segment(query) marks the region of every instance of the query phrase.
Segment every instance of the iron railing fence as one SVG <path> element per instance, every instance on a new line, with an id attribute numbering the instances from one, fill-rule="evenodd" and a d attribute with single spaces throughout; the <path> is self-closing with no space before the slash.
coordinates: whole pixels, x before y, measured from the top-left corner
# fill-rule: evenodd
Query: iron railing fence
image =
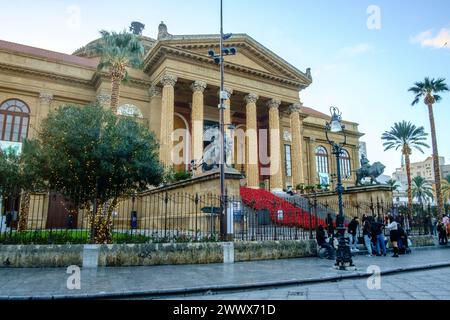
<path id="1" fill-rule="evenodd" d="M 200 242 L 219 241 L 220 223 L 220 197 L 212 194 L 200 195 L 184 193 L 150 193 L 129 197 L 120 200 L 111 215 L 113 243 L 184 242 Z M 18 231 L 21 215 L 20 208 L 23 203 L 17 198 L 3 199 L 0 217 L 0 244 L 84 244 L 90 242 L 90 222 L 92 206 L 86 208 L 74 205 L 64 197 L 53 194 L 32 194 L 29 199 L 26 227 L 22 231 Z M 265 241 L 315 239 L 315 231 L 319 224 L 324 225 L 328 214 L 335 220 L 338 209 L 337 201 L 330 202 L 307 199 L 282 199 L 294 205 L 294 209 L 279 202 L 276 207 L 246 206 L 240 197 L 228 197 L 228 213 L 234 218 L 231 230 L 235 241 Z M 410 235 L 428 234 L 436 229 L 430 216 L 434 213 L 432 207 L 415 207 L 409 220 L 406 207 L 380 201 L 369 202 L 344 202 L 344 210 L 347 222 L 357 215 L 362 223 L 363 214 L 384 220 L 385 215 L 394 214 Z"/>

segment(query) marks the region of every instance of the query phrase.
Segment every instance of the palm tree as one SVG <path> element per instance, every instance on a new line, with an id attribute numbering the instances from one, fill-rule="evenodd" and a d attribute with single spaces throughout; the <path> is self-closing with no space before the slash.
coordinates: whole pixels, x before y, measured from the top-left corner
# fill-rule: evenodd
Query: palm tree
<path id="1" fill-rule="evenodd" d="M 128 76 L 127 67 L 142 68 L 143 64 L 143 59 L 145 51 L 143 43 L 137 35 L 124 31 L 120 33 L 113 32 L 109 32 L 102 30 L 100 33 L 102 37 L 97 41 L 94 42 L 87 46 L 86 51 L 92 55 L 100 55 L 100 62 L 98 65 L 98 70 L 103 70 L 104 68 L 108 68 L 112 83 L 111 102 L 111 108 L 116 113 L 118 106 L 120 94 L 120 88 L 122 81 L 126 80 Z"/>
<path id="2" fill-rule="evenodd" d="M 413 197 L 418 199 L 418 200 L 422 207 L 424 203 L 427 203 L 429 199 L 434 201 L 433 189 L 430 183 L 424 178 L 420 176 L 417 176 L 412 179 L 412 189 Z"/>
<path id="3" fill-rule="evenodd" d="M 444 179 L 442 187 L 442 191 L 443 197 L 445 201 L 450 201 L 450 174 L 444 178 Z"/>
<path id="4" fill-rule="evenodd" d="M 397 191 L 399 189 L 400 185 L 399 185 L 397 180 L 393 179 L 391 179 L 387 181 L 386 184 L 391 187 L 392 191 Z"/>
<path id="5" fill-rule="evenodd" d="M 386 131 L 382 136 L 382 140 L 384 140 L 383 146 L 385 147 L 385 151 L 393 149 L 398 150 L 400 149 L 405 159 L 408 187 L 408 205 L 409 213 L 412 213 L 413 196 L 412 195 L 412 187 L 410 161 L 410 157 L 413 147 L 423 153 L 422 147 L 430 147 L 423 141 L 426 141 L 428 134 L 424 132 L 424 127 L 417 127 L 410 122 L 403 121 L 399 123 L 395 123 L 393 127 L 391 127 L 390 131 Z"/>
<path id="6" fill-rule="evenodd" d="M 438 213 L 441 218 L 445 210 L 441 192 L 441 179 L 439 157 L 433 109 L 433 104 L 440 102 L 443 98 L 438 94 L 450 90 L 442 77 L 436 80 L 426 77 L 424 82 L 418 82 L 408 90 L 416 95 L 412 104 L 413 106 L 419 103 L 422 97 L 424 99 L 424 103 L 428 106 L 428 109 L 431 131 L 433 154 L 434 175 L 435 179 Z"/>

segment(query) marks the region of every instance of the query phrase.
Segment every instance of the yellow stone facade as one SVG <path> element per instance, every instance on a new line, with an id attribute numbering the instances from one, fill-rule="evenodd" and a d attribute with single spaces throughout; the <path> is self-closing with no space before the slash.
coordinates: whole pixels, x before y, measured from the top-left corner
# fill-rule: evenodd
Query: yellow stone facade
<path id="1" fill-rule="evenodd" d="M 225 42 L 225 46 L 237 48 L 239 54 L 225 58 L 225 82 L 229 98 L 226 102 L 225 123 L 231 124 L 245 132 L 243 163 L 235 163 L 239 156 L 235 153 L 229 160 L 237 170 L 244 169 L 246 180 L 242 183 L 252 188 L 260 188 L 262 182 L 269 180 L 269 188 L 274 191 L 301 184 L 309 185 L 318 183 L 315 151 L 320 145 L 328 151 L 328 170 L 330 175 L 336 171 L 336 163 L 325 137 L 324 126 L 330 117 L 313 109 L 303 106 L 300 99 L 302 93 L 312 82 L 311 71 L 302 72 L 245 34 L 236 34 Z M 158 39 L 142 37 L 147 49 L 143 70 L 129 69 L 129 81 L 122 85 L 119 105 L 132 105 L 141 112 L 144 121 L 155 132 L 160 144 L 160 158 L 165 165 L 172 166 L 174 158 L 181 154 L 183 162 L 175 164 L 176 170 L 188 170 L 192 160 L 199 161 L 204 152 L 203 122 L 219 122 L 218 93 L 220 85 L 219 68 L 208 56 L 208 50 L 218 50 L 218 37 L 209 35 L 175 36 L 161 32 Z M 111 91 L 111 84 L 106 71 L 97 71 L 97 58 L 86 56 L 82 49 L 71 55 L 53 52 L 4 41 L 0 41 L 0 103 L 13 99 L 20 99 L 30 108 L 28 138 L 33 138 L 40 123 L 50 111 L 64 104 L 84 105 L 96 100 L 107 108 Z M 362 135 L 358 130 L 358 124 L 345 121 L 348 144 L 346 148 L 351 161 L 351 175 L 346 177 L 344 185 L 354 185 L 355 171 L 359 166 L 358 144 Z M 172 133 L 178 129 L 185 129 L 187 133 L 181 140 L 173 141 Z M 174 154 L 174 145 L 181 142 L 185 148 L 179 155 Z M 290 173 L 286 161 L 286 146 L 290 148 Z M 261 163 L 263 150 L 268 156 L 270 163 Z M 261 149 L 261 143 L 264 139 L 268 145 Z"/>

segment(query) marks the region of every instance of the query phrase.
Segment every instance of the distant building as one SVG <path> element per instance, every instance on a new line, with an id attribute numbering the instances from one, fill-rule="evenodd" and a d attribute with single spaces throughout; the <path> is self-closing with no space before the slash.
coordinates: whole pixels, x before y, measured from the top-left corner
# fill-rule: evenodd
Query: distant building
<path id="1" fill-rule="evenodd" d="M 424 178 L 434 187 L 435 183 L 434 176 L 434 167 L 432 155 L 421 162 L 411 163 L 410 167 L 411 169 L 411 178 L 415 177 L 420 176 Z M 406 167 L 402 160 L 402 168 L 397 168 L 393 175 L 393 179 L 397 181 L 399 185 L 398 191 L 394 193 L 394 198 L 406 198 L 407 202 L 407 191 L 408 185 L 407 180 Z M 439 160 L 441 167 L 441 175 L 444 177 L 450 173 L 450 165 L 445 165 L 445 158 L 440 156 Z M 400 200 L 396 201 L 404 202 Z"/>

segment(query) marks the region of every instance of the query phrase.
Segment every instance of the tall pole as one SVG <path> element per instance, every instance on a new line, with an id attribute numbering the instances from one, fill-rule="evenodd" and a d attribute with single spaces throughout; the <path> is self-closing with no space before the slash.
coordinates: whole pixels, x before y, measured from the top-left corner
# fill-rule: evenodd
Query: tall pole
<path id="1" fill-rule="evenodd" d="M 220 153 L 220 207 L 221 211 L 220 230 L 222 240 L 224 240 L 227 233 L 227 220 L 226 213 L 227 215 L 225 188 L 225 144 L 224 137 L 225 133 L 224 116 L 224 110 L 225 108 L 223 92 L 224 94 L 224 63 L 223 40 L 224 36 L 223 29 L 223 0 L 220 0 L 220 79 L 221 82 L 220 87 Z"/>

